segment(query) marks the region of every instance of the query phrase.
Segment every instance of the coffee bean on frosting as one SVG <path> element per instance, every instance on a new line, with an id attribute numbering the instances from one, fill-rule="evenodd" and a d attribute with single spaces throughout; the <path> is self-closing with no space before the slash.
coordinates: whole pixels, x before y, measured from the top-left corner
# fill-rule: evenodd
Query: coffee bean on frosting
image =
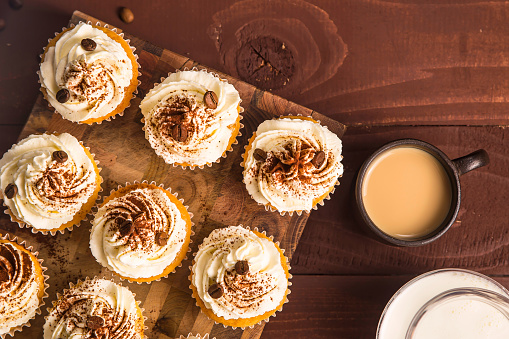
<path id="1" fill-rule="evenodd" d="M 165 232 L 158 232 L 155 237 L 155 238 L 157 245 L 162 246 L 166 245 L 168 240 L 168 234 Z"/>
<path id="2" fill-rule="evenodd" d="M 188 135 L 187 128 L 183 125 L 179 124 L 175 124 L 171 129 L 171 135 L 173 139 L 179 142 L 185 142 L 187 139 Z"/>
<path id="3" fill-rule="evenodd" d="M 122 21 L 126 23 L 130 23 L 133 22 L 134 18 L 134 14 L 133 13 L 129 8 L 123 7 L 120 10 L 119 14 Z"/>
<path id="4" fill-rule="evenodd" d="M 208 108 L 213 109 L 217 108 L 218 100 L 218 98 L 214 91 L 207 91 L 204 95 L 204 99 L 203 99 L 205 104 Z"/>
<path id="5" fill-rule="evenodd" d="M 95 41 L 89 38 L 86 38 L 81 40 L 81 46 L 82 46 L 84 50 L 89 51 L 93 51 L 96 49 L 97 45 Z"/>
<path id="6" fill-rule="evenodd" d="M 134 231 L 134 225 L 132 221 L 130 220 L 124 220 L 121 224 L 119 228 L 120 235 L 123 237 L 127 236 L 133 233 Z"/>
<path id="7" fill-rule="evenodd" d="M 317 152 L 311 162 L 317 168 L 321 167 L 325 160 L 325 152 L 321 151 Z"/>
<path id="8" fill-rule="evenodd" d="M 8 281 L 9 281 L 9 276 L 8 272 L 4 269 L 2 268 L 0 268 L 0 283 L 2 283 Z"/>
<path id="9" fill-rule="evenodd" d="M 67 102 L 68 101 L 70 97 L 70 93 L 68 89 L 64 88 L 62 89 L 60 89 L 56 94 L 56 98 L 58 102 L 63 103 Z"/>
<path id="10" fill-rule="evenodd" d="M 266 152 L 259 148 L 256 148 L 253 153 L 255 160 L 260 161 L 265 161 L 267 157 L 267 156 Z"/>
<path id="11" fill-rule="evenodd" d="M 11 183 L 12 184 L 8 184 L 4 190 L 4 194 L 6 198 L 11 199 L 15 196 L 18 190 L 17 191 L 17 186 Z"/>
<path id="12" fill-rule="evenodd" d="M 248 261 L 244 260 L 240 260 L 242 261 L 237 261 L 237 263 L 235 265 L 235 271 L 240 275 L 244 275 L 248 273 L 249 271 L 249 265 Z"/>
<path id="13" fill-rule="evenodd" d="M 105 322 L 103 318 L 99 316 L 89 316 L 86 323 L 87 327 L 94 330 L 103 327 Z"/>
<path id="14" fill-rule="evenodd" d="M 210 286 L 208 290 L 208 294 L 213 298 L 216 299 L 220 298 L 223 294 L 223 287 L 217 284 L 214 284 Z"/>
<path id="15" fill-rule="evenodd" d="M 52 158 L 59 163 L 65 163 L 68 159 L 68 154 L 64 151 L 60 150 L 58 151 L 54 151 L 52 154 Z"/>

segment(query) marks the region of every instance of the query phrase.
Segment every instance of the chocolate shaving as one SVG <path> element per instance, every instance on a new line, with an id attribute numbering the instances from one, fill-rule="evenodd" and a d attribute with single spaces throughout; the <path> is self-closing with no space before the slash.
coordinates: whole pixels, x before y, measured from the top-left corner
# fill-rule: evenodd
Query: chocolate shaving
<path id="1" fill-rule="evenodd" d="M 124 220 L 120 226 L 119 229 L 120 235 L 123 237 L 128 236 L 134 232 L 134 225 L 132 221 L 130 220 Z"/>

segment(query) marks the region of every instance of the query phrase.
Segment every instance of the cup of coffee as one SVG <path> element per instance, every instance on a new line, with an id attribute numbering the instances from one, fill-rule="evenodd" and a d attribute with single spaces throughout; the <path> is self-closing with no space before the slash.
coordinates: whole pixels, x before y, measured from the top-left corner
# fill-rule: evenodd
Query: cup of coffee
<path id="1" fill-rule="evenodd" d="M 460 176 L 470 171 L 489 164 L 488 153 L 482 149 L 457 159 L 452 160 L 436 147 L 423 141 L 414 139 L 401 139 L 386 144 L 373 153 L 363 164 L 358 174 L 355 190 L 356 201 L 361 216 L 368 228 L 385 241 L 399 246 L 419 246 L 432 242 L 444 234 L 454 222 L 459 212 L 461 196 Z"/>

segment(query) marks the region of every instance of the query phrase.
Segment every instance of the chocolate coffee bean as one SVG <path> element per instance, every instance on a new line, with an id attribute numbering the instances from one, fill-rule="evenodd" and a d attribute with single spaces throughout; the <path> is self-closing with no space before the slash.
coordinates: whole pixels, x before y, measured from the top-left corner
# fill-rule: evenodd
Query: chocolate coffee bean
<path id="1" fill-rule="evenodd" d="M 255 160 L 260 161 L 264 161 L 266 160 L 267 156 L 266 152 L 261 149 L 257 148 L 256 148 L 253 153 Z"/>
<path id="2" fill-rule="evenodd" d="M 65 163 L 68 159 L 68 154 L 64 151 L 60 150 L 58 151 L 54 151 L 52 154 L 52 158 L 59 163 Z"/>
<path id="3" fill-rule="evenodd" d="M 92 51 L 96 49 L 97 45 L 95 41 L 89 38 L 87 38 L 81 40 L 81 46 L 82 46 L 84 50 L 88 51 Z"/>
<path id="4" fill-rule="evenodd" d="M 4 194 L 6 198 L 11 199 L 15 196 L 18 190 L 17 191 L 17 186 L 12 183 L 7 185 L 4 191 Z"/>
<path id="5" fill-rule="evenodd" d="M 244 260 L 240 261 L 238 261 L 235 265 L 235 271 L 240 275 L 244 275 L 248 273 L 249 271 L 249 265 L 248 261 Z"/>
<path id="6" fill-rule="evenodd" d="M 166 245 L 168 240 L 168 234 L 165 232 L 158 232 L 155 238 L 157 245 L 162 246 Z"/>
<path id="7" fill-rule="evenodd" d="M 134 14 L 133 13 L 129 8 L 123 7 L 122 7 L 119 14 L 122 21 L 126 23 L 130 23 L 133 22 L 134 18 Z"/>
<path id="8" fill-rule="evenodd" d="M 9 0 L 9 3 L 10 7 L 17 10 L 23 7 L 23 1 L 21 0 Z"/>
<path id="9" fill-rule="evenodd" d="M 174 125 L 171 130 L 171 135 L 173 139 L 179 142 L 185 142 L 187 139 L 188 134 L 185 126 L 177 124 L 178 125 Z"/>
<path id="10" fill-rule="evenodd" d="M 207 91 L 204 95 L 204 99 L 203 99 L 205 104 L 208 108 L 213 109 L 217 108 L 218 100 L 218 98 L 214 91 Z"/>
<path id="11" fill-rule="evenodd" d="M 2 283 L 8 281 L 9 281 L 9 277 L 8 273 L 5 269 L 1 268 L 3 269 L 0 269 L 0 283 Z"/>
<path id="12" fill-rule="evenodd" d="M 70 97 L 70 93 L 68 89 L 62 88 L 64 89 L 60 89 L 56 94 L 56 98 L 58 102 L 63 103 L 67 102 L 68 101 Z"/>
<path id="13" fill-rule="evenodd" d="M 128 220 L 124 220 L 120 226 L 119 229 L 120 235 L 123 237 L 127 236 L 133 233 L 134 231 L 134 225 L 132 221 Z"/>
<path id="14" fill-rule="evenodd" d="M 86 324 L 89 329 L 93 329 L 94 330 L 103 327 L 105 322 L 103 318 L 99 316 L 92 316 L 88 317 Z"/>
<path id="15" fill-rule="evenodd" d="M 208 294 L 213 298 L 216 299 L 220 298 L 223 294 L 223 289 L 220 285 L 216 284 L 214 284 L 210 286 L 208 290 Z"/>
<path id="16" fill-rule="evenodd" d="M 325 152 L 321 151 L 317 152 L 311 162 L 317 168 L 321 167 L 325 160 Z"/>

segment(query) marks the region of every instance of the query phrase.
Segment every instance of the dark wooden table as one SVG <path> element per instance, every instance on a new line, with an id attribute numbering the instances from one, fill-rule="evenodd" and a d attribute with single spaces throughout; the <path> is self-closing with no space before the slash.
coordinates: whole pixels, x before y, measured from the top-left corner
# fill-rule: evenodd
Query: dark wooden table
<path id="1" fill-rule="evenodd" d="M 312 212 L 292 261 L 293 285 L 289 303 L 266 326 L 261 338 L 374 338 L 378 319 L 387 301 L 400 286 L 416 275 L 436 268 L 457 267 L 475 270 L 491 276 L 509 288 L 509 178 L 509 94 L 509 4 L 503 2 L 447 1 L 378 1 L 291 0 L 201 1 L 88 1 L 26 0 L 23 8 L 13 11 L 6 1 L 0 2 L 0 17 L 7 22 L 0 35 L 0 152 L 4 152 L 15 142 L 39 93 L 36 73 L 40 54 L 49 37 L 66 25 L 73 11 L 77 9 L 117 26 L 134 35 L 306 106 L 350 126 L 343 139 L 345 174 L 337 191 L 324 207 Z M 433 143 L 453 158 L 481 148 L 486 149 L 491 157 L 491 165 L 462 176 L 463 198 L 458 220 L 447 234 L 432 244 L 418 248 L 398 248 L 382 244 L 364 232 L 354 217 L 353 185 L 357 171 L 365 158 L 384 142 L 403 137 L 417 138 Z M 135 14 L 135 21 L 127 26 L 118 19 L 118 6 L 129 6 Z M 260 55 L 255 68 L 251 62 L 254 54 Z M 24 338 L 22 331 L 14 338 Z"/>

